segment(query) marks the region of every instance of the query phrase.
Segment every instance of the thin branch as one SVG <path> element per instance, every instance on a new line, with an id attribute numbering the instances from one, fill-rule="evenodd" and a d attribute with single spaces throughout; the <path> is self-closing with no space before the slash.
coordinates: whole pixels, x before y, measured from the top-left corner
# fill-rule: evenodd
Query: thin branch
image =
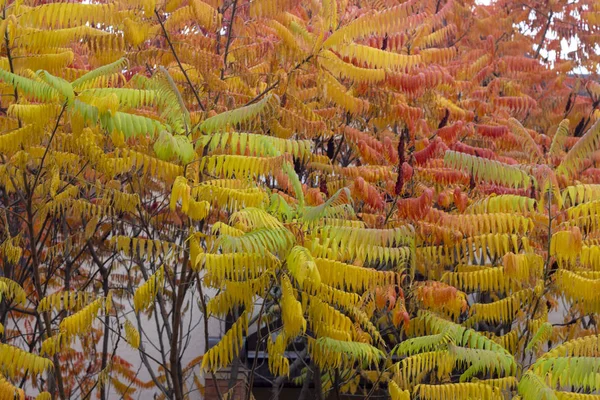
<path id="1" fill-rule="evenodd" d="M 538 59 L 544 42 L 550 25 L 552 21 L 553 11 L 550 11 L 548 18 L 548 20 L 542 33 L 542 36 L 536 52 L 534 59 Z"/>
<path id="2" fill-rule="evenodd" d="M 209 335 L 208 318 L 206 301 L 204 295 L 202 285 L 202 281 L 198 273 L 196 271 L 195 276 L 197 283 L 198 292 L 200 303 L 202 309 L 204 325 L 204 336 L 205 354 L 209 349 Z M 217 396 L 219 400 L 224 400 L 220 390 L 215 374 L 211 371 L 212 380 Z"/>
<path id="3" fill-rule="evenodd" d="M 580 320 L 586 316 L 584 315 L 582 316 L 581 316 L 574 318 L 568 322 L 564 323 L 557 323 L 551 325 L 553 326 L 567 326 L 572 325 L 576 323 Z"/>
<path id="4" fill-rule="evenodd" d="M 247 106 L 255 103 L 260 100 L 263 96 L 273 89 L 279 85 L 280 81 L 279 79 L 266 88 L 264 90 L 251 100 L 247 102 L 244 106 Z"/>
<path id="5" fill-rule="evenodd" d="M 31 193 L 33 197 L 34 192 L 43 168 L 44 163 L 54 137 L 57 131 L 63 114 L 66 109 L 67 102 L 65 102 L 58 117 L 57 118 L 55 126 L 53 130 L 47 146 L 46 147 L 43 155 L 40 162 L 39 168 L 36 174 L 33 184 L 31 188 Z M 30 200 L 32 200 L 31 196 Z"/>
<path id="6" fill-rule="evenodd" d="M 275 88 L 280 84 L 280 79 L 276 79 L 278 80 L 276 81 L 265 89 L 254 98 L 246 103 L 244 106 L 247 106 L 252 104 L 258 101 L 266 94 Z M 313 55 L 310 55 L 296 65 L 289 73 L 290 74 L 298 69 L 304 64 L 312 59 Z"/>
<path id="7" fill-rule="evenodd" d="M 186 71 L 183 67 L 167 32 L 163 22 L 157 10 L 155 8 L 155 14 L 160 25 L 163 33 L 165 37 L 173 55 L 177 63 L 194 95 L 198 103 L 201 110 L 205 112 L 205 107 L 203 106 L 198 93 L 190 79 Z"/>
<path id="8" fill-rule="evenodd" d="M 257 324 L 257 342 L 253 364 L 251 370 L 249 374 L 249 381 L 248 388 L 249 388 L 246 400 L 250 400 L 252 394 L 251 390 L 253 386 L 254 380 L 254 374 L 257 367 L 258 352 L 260 348 L 261 336 L 261 326 L 262 318 L 265 308 L 266 303 L 267 303 L 266 299 L 263 299 L 259 313 Z M 276 281 L 277 280 L 273 280 L 270 285 L 266 293 L 270 293 Z"/>
<path id="9" fill-rule="evenodd" d="M 237 9 L 237 4 L 238 0 L 233 0 L 231 16 L 229 25 L 227 29 L 227 37 L 225 47 L 223 62 L 223 66 L 220 77 L 223 81 L 225 72 L 227 65 L 227 59 L 232 38 L 233 24 L 235 16 Z"/>

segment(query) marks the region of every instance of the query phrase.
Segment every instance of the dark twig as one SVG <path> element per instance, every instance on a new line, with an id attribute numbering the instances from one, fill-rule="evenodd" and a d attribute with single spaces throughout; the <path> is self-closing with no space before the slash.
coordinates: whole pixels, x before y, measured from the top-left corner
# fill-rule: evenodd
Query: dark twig
<path id="1" fill-rule="evenodd" d="M 157 10 L 155 8 L 155 14 L 160 25 L 163 33 L 165 37 L 173 55 L 177 63 L 194 95 L 198 103 L 201 110 L 205 112 L 205 107 L 203 106 L 198 93 L 190 79 L 185 69 L 182 65 L 168 34 L 166 30 L 163 22 Z"/>

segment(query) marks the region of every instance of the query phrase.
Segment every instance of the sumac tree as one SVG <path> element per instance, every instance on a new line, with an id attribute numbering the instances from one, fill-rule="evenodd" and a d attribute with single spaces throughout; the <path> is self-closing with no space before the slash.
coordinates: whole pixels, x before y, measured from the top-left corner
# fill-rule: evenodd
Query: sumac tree
<path id="1" fill-rule="evenodd" d="M 266 351 L 275 399 L 287 381 L 300 385 L 304 399 L 349 393 L 367 398 L 388 394 L 394 399 L 495 398 L 554 399 L 593 398 L 600 389 L 597 319 L 600 282 L 600 169 L 596 168 L 600 138 L 600 85 L 597 80 L 600 7 L 597 1 L 496 1 L 487 6 L 471 0 L 208 0 L 53 2 L 37 0 L 1 1 L 0 40 L 0 297 L 0 397 L 77 398 L 131 398 L 145 392 L 172 399 L 198 398 L 209 376 L 220 398 L 232 393 L 238 375 L 243 375 L 248 400 L 257 375 L 258 354 Z M 220 391 L 215 374 L 232 365 L 229 392 Z M 209 347 L 209 330 L 229 320 L 221 341 Z M 122 356 L 126 345 L 139 354 L 139 366 Z M 561 42 L 577 41 L 577 52 L 562 54 Z M 202 353 L 189 358 L 189 344 L 199 341 Z M 243 352 L 248 334 L 255 335 L 254 348 Z"/>

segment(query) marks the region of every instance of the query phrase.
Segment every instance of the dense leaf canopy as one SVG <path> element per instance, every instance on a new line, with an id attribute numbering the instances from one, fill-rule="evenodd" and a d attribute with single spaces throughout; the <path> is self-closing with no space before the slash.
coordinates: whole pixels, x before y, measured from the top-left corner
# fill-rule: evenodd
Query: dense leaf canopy
<path id="1" fill-rule="evenodd" d="M 0 237 L 0 400 L 30 395 L 45 399 L 134 397 L 153 392 L 160 398 L 197 398 L 205 389 L 205 378 L 246 361 L 248 387 L 254 386 L 259 351 L 266 351 L 275 397 L 285 382 L 301 385 L 314 398 L 347 392 L 369 398 L 380 392 L 395 399 L 497 398 L 550 399 L 591 398 L 600 391 L 600 349 L 597 322 L 600 282 L 600 91 L 600 4 L 593 0 L 498 0 L 488 5 L 470 0 L 138 0 L 54 2 L 39 0 L 3 0 L 0 22 Z M 209 327 L 227 320 L 221 341 L 209 348 Z M 256 335 L 254 357 L 242 351 L 249 334 Z M 139 356 L 139 366 L 120 356 L 126 345 Z M 190 342 L 200 342 L 201 353 L 188 358 Z"/>

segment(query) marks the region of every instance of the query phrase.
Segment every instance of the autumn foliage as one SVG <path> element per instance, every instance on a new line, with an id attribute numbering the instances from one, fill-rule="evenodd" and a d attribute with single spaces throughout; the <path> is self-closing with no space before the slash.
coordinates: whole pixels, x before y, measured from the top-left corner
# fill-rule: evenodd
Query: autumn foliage
<path id="1" fill-rule="evenodd" d="M 228 393 L 215 389 L 221 399 L 233 394 L 239 377 L 249 400 L 263 364 L 276 399 L 285 385 L 300 385 L 303 399 L 349 394 L 370 398 L 390 395 L 392 399 L 592 399 L 600 392 L 600 352 L 597 319 L 600 308 L 600 94 L 599 71 L 600 7 L 597 1 L 493 1 L 488 5 L 470 0 L 129 0 L 82 2 L 0 0 L 0 328 L 0 399 L 134 398 L 147 395 L 172 399 L 199 398 L 224 370 L 231 374 Z M 211 326 L 224 331 L 217 344 L 209 346 Z M 575 43 L 576 51 L 564 51 L 565 43 Z M 136 356 L 124 358 L 124 348 Z"/>

